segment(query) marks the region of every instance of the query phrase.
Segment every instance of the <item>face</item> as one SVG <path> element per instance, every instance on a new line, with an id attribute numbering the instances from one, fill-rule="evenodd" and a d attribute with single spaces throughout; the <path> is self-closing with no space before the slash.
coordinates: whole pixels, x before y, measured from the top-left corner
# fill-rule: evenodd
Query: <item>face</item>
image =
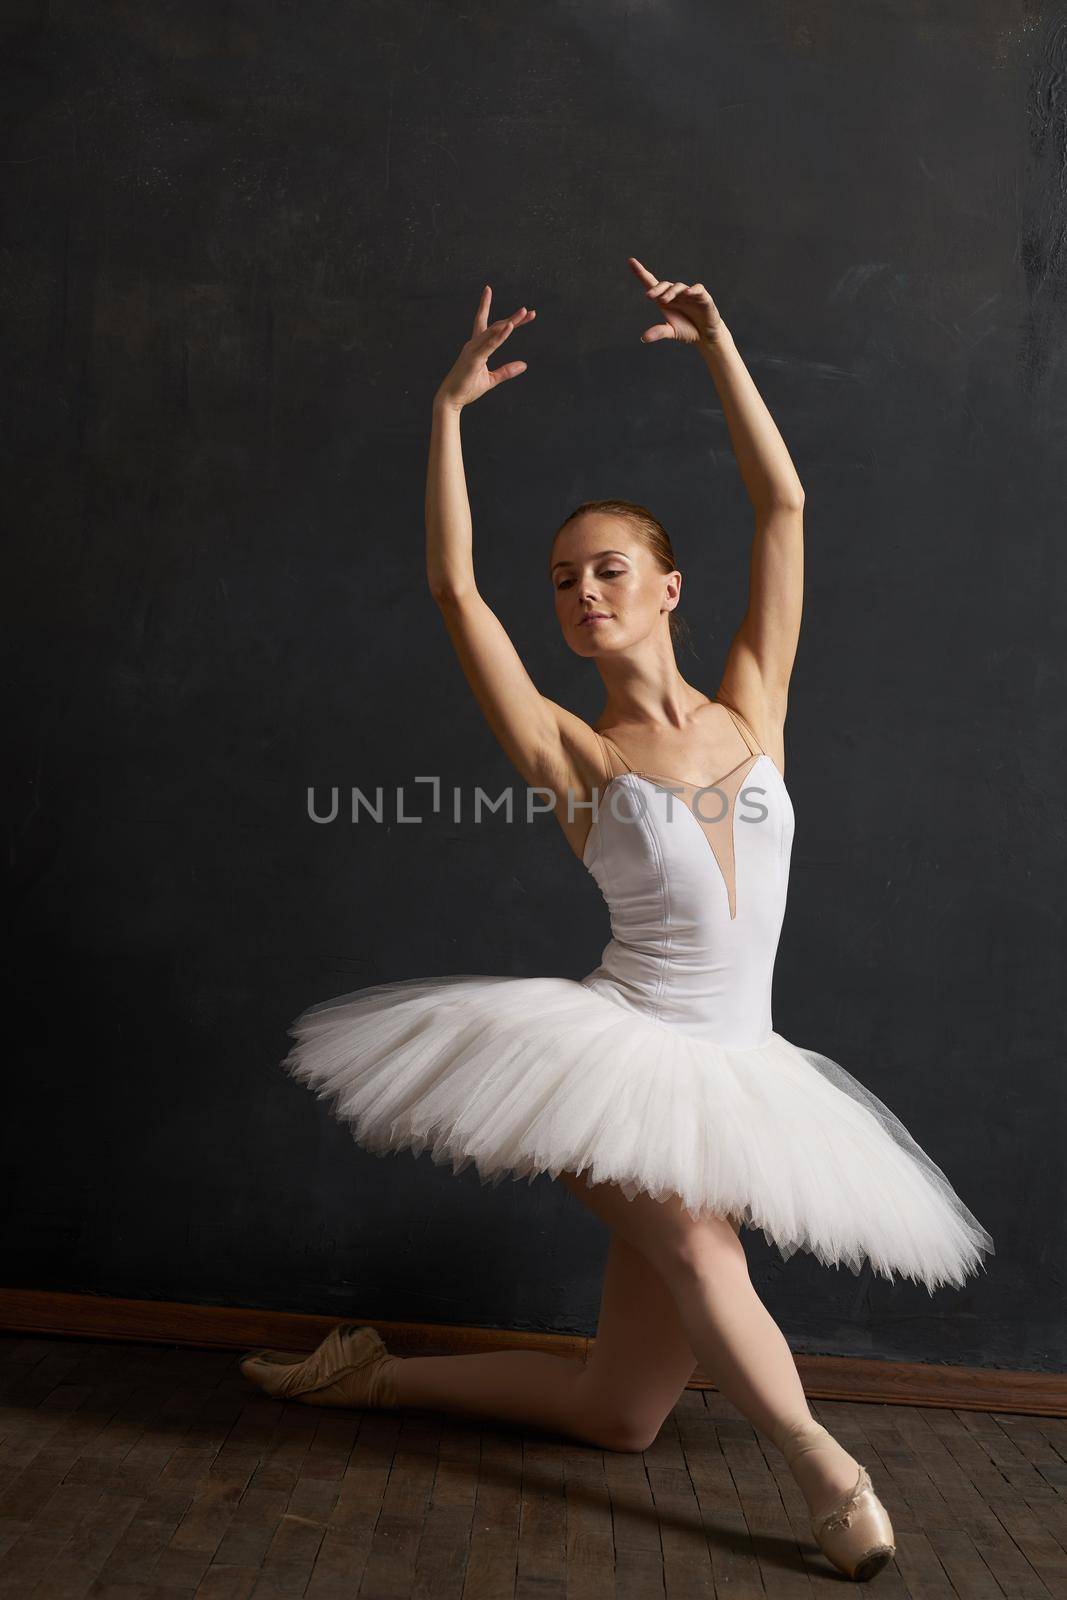
<path id="1" fill-rule="evenodd" d="M 625 520 L 603 513 L 588 513 L 568 525 L 556 539 L 550 559 L 556 611 L 565 639 L 577 654 L 588 656 L 619 652 L 661 630 L 669 633 L 668 618 L 680 595 L 681 573 L 665 573 Z"/>

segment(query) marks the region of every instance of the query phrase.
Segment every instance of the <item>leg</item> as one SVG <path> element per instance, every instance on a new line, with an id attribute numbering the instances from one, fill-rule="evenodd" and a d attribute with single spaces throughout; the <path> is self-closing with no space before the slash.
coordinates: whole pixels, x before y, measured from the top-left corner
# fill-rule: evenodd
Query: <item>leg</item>
<path id="1" fill-rule="evenodd" d="M 614 1438 L 614 1449 L 643 1450 L 651 1445 L 698 1365 L 668 1286 L 642 1254 L 617 1233 L 612 1233 L 594 1344 L 585 1366 L 581 1389 L 586 1415 L 597 1420 L 600 1435 Z"/>
<path id="2" fill-rule="evenodd" d="M 595 1344 L 587 1362 L 535 1352 L 511 1351 L 467 1355 L 405 1358 L 398 1362 L 396 1374 L 400 1404 L 473 1414 L 577 1437 L 602 1447 L 622 1451 L 642 1451 L 652 1442 L 695 1368 L 696 1360 L 685 1338 L 673 1299 L 664 1282 L 639 1252 L 615 1234 L 609 1246 Z"/>
<path id="3" fill-rule="evenodd" d="M 737 1223 L 711 1214 L 694 1221 L 676 1196 L 661 1201 L 641 1192 L 631 1201 L 613 1184 L 588 1185 L 583 1178 L 561 1174 L 572 1193 L 652 1263 L 671 1291 L 686 1338 L 706 1374 L 749 1421 L 792 1457 L 798 1441 L 815 1437 L 818 1427 L 811 1415 L 789 1345 L 752 1286 Z M 848 1452 L 827 1435 L 789 1462 L 797 1481 L 812 1510 L 854 1487 L 859 1467 Z"/>

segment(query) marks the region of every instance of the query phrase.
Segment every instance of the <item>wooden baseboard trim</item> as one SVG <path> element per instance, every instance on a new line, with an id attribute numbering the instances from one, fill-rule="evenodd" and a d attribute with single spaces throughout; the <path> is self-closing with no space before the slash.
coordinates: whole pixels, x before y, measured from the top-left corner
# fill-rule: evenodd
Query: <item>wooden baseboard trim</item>
<path id="1" fill-rule="evenodd" d="M 206 1348 L 243 1350 L 261 1347 L 298 1351 L 312 1349 L 341 1319 L 372 1323 L 392 1350 L 401 1355 L 469 1353 L 510 1349 L 527 1349 L 584 1359 L 595 1340 L 587 1337 L 501 1329 L 397 1322 L 373 1315 L 373 1308 L 333 1316 L 0 1287 L 0 1331 L 11 1334 L 175 1344 Z M 1067 1417 L 1067 1375 L 1003 1369 L 909 1363 L 798 1353 L 796 1359 L 806 1393 L 813 1399 L 837 1399 L 1058 1417 Z M 698 1370 L 688 1386 L 692 1388 L 715 1388 Z"/>

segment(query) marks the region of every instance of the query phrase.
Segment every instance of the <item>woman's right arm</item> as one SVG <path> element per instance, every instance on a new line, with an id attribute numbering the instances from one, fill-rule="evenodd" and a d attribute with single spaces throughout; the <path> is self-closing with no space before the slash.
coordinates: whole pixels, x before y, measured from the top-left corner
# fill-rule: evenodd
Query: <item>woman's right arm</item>
<path id="1" fill-rule="evenodd" d="M 556 786 L 565 781 L 572 764 L 565 747 L 582 721 L 540 693 L 500 621 L 478 592 L 474 571 L 471 515 L 465 480 L 460 427 L 463 408 L 491 388 L 525 370 L 525 362 L 514 361 L 489 372 L 486 361 L 515 328 L 535 316 L 524 307 L 511 318 L 487 325 L 490 289 L 483 290 L 471 337 L 434 397 L 425 505 L 427 578 L 467 680 L 492 732 L 514 766 L 528 783 Z"/>

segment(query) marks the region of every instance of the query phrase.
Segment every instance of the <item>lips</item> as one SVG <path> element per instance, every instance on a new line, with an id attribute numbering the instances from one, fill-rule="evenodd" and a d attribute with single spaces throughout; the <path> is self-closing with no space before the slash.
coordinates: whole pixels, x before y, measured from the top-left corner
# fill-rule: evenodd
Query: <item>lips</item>
<path id="1" fill-rule="evenodd" d="M 608 614 L 593 613 L 586 616 L 581 620 L 579 626 L 585 626 L 593 622 L 600 620 L 610 620 Z"/>

